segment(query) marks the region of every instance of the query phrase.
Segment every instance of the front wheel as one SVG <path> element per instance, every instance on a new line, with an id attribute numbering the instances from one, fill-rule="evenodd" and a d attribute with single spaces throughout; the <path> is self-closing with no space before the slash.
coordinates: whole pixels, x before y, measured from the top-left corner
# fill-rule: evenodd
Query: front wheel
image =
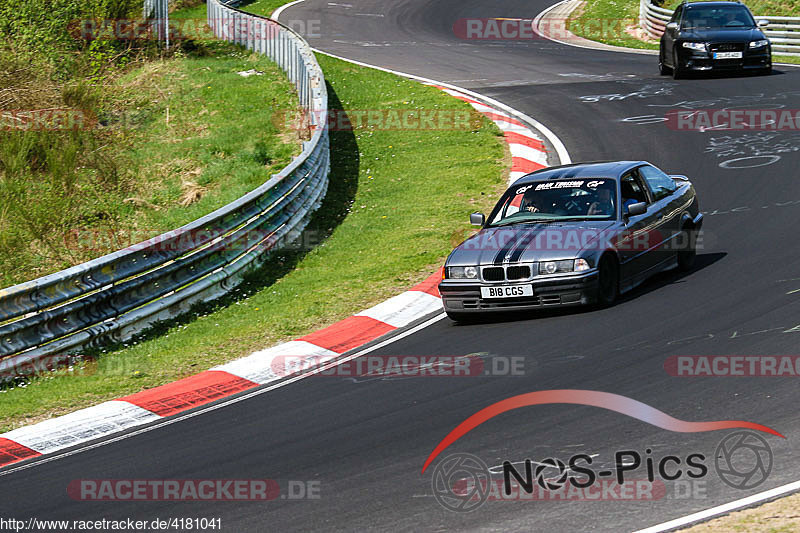
<path id="1" fill-rule="evenodd" d="M 661 76 L 666 75 L 670 73 L 671 69 L 665 65 L 663 55 L 661 51 L 659 53 L 659 64 L 658 62 L 659 72 Z"/>
<path id="2" fill-rule="evenodd" d="M 673 79 L 677 80 L 683 77 L 683 70 L 679 67 L 679 63 L 677 51 L 673 51 L 673 62 L 672 73 Z"/>
<path id="3" fill-rule="evenodd" d="M 597 302 L 600 307 L 608 307 L 614 304 L 619 294 L 619 268 L 617 263 L 611 255 L 605 255 L 600 259 L 599 268 L 597 296 Z"/>

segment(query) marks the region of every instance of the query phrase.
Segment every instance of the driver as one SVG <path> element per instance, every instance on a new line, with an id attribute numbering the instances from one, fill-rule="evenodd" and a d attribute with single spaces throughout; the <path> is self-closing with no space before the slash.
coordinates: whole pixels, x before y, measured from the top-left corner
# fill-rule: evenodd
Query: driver
<path id="1" fill-rule="evenodd" d="M 526 211 L 532 213 L 541 212 L 545 212 L 546 208 L 545 203 L 540 195 L 534 194 L 527 198 L 526 199 L 521 211 Z"/>
<path id="2" fill-rule="evenodd" d="M 722 26 L 735 26 L 744 25 L 743 21 L 740 19 L 739 15 L 738 10 L 726 9 L 722 21 Z"/>
<path id="3" fill-rule="evenodd" d="M 607 188 L 603 188 L 597 190 L 597 199 L 588 207 L 587 215 L 613 215 L 614 207 L 612 200 L 611 190 Z"/>

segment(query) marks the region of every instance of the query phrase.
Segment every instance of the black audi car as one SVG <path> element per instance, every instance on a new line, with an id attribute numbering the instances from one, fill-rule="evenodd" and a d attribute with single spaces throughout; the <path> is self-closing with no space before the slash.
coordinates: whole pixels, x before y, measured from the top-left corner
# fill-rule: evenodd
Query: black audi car
<path id="1" fill-rule="evenodd" d="M 733 70 L 743 70 L 769 74 L 772 68 L 771 44 L 761 29 L 769 24 L 766 20 L 756 21 L 747 7 L 739 2 L 697 2 L 682 4 L 676 9 L 661 38 L 659 52 L 659 68 L 662 75 L 671 73 L 676 80 L 690 72 Z"/>
<path id="2" fill-rule="evenodd" d="M 695 260 L 696 237 L 703 220 L 693 186 L 685 176 L 668 175 L 646 161 L 620 161 L 568 165 L 540 170 L 522 177 L 506 191 L 487 219 L 482 213 L 472 213 L 470 222 L 483 228 L 459 245 L 446 260 L 439 289 L 446 313 L 454 320 L 466 320 L 486 312 L 598 303 L 610 306 L 620 293 L 630 290 L 655 273 L 674 267 L 689 269 Z"/>

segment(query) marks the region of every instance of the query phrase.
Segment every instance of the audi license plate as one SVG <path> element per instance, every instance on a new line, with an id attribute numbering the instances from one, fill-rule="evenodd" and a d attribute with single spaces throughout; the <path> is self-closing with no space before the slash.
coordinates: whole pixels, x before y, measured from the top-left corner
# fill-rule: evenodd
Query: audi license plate
<path id="1" fill-rule="evenodd" d="M 742 58 L 742 52 L 715 52 L 713 55 L 714 59 L 738 59 Z"/>
<path id="2" fill-rule="evenodd" d="M 518 297 L 533 296 L 533 286 L 529 284 L 527 285 L 501 286 L 493 287 L 481 287 L 481 294 L 482 298 L 513 298 Z"/>

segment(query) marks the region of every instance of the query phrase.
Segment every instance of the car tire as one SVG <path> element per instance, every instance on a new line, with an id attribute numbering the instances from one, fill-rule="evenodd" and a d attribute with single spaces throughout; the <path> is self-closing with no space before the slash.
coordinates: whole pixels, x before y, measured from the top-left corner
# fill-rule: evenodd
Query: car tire
<path id="1" fill-rule="evenodd" d="M 671 73 L 671 69 L 665 65 L 663 55 L 660 49 L 659 54 L 659 60 L 658 64 L 659 70 L 660 75 L 667 75 Z"/>
<path id="2" fill-rule="evenodd" d="M 680 237 L 682 243 L 685 243 L 685 247 L 677 252 L 677 256 L 678 270 L 683 272 L 691 270 L 694 265 L 696 258 L 696 232 L 692 225 L 686 225 L 682 228 Z"/>
<path id="3" fill-rule="evenodd" d="M 679 68 L 679 63 L 677 55 L 677 51 L 673 51 L 673 62 L 672 73 L 673 79 L 677 80 L 683 77 L 683 70 Z"/>
<path id="4" fill-rule="evenodd" d="M 768 76 L 772 74 L 772 68 L 771 66 L 762 69 L 758 71 L 759 75 L 764 76 Z"/>
<path id="5" fill-rule="evenodd" d="M 598 306 L 602 308 L 609 307 L 614 304 L 619 295 L 619 266 L 613 255 L 607 254 L 601 258 L 598 268 L 598 283 L 596 301 Z"/>

